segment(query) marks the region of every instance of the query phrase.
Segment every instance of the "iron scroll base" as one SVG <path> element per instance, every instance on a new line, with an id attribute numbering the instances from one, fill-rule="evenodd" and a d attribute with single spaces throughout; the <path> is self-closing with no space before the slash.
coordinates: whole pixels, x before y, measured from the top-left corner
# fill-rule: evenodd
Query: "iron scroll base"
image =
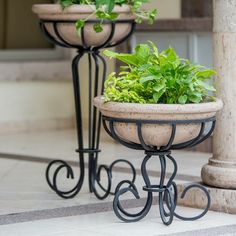
<path id="1" fill-rule="evenodd" d="M 47 40 L 59 47 L 61 47 L 77 49 L 77 53 L 72 62 L 72 69 L 75 103 L 76 117 L 78 148 L 76 151 L 79 156 L 78 168 L 79 166 L 79 177 L 74 187 L 67 190 L 62 190 L 58 183 L 59 181 L 59 177 L 65 169 L 66 173 L 66 177 L 70 180 L 75 178 L 73 169 L 68 163 L 62 160 L 56 160 L 51 162 L 46 169 L 46 179 L 48 184 L 56 194 L 65 199 L 73 198 L 79 193 L 84 183 L 85 171 L 85 156 L 88 160 L 88 168 L 89 190 L 99 199 L 104 199 L 110 194 L 115 194 L 112 190 L 112 172 L 115 165 L 122 163 L 128 166 L 131 170 L 131 177 L 130 182 L 134 183 L 136 177 L 136 173 L 134 167 L 129 161 L 121 159 L 113 162 L 110 166 L 102 165 L 98 166 L 98 158 L 100 151 L 99 147 L 100 141 L 101 119 L 101 115 L 92 104 L 93 98 L 103 93 L 103 88 L 107 70 L 106 62 L 99 51 L 105 48 L 114 47 L 126 41 L 132 34 L 135 28 L 135 20 L 126 20 L 106 21 L 102 22 L 110 27 L 110 32 L 104 42 L 97 46 L 89 46 L 85 43 L 88 42 L 85 27 L 90 24 L 90 25 L 100 21 L 98 20 L 87 20 L 85 25 L 81 30 L 81 45 L 73 44 L 66 40 L 60 26 L 63 26 L 67 24 L 75 24 L 77 21 L 69 20 L 54 20 L 40 19 L 40 27 Z M 88 62 L 88 98 L 81 97 L 81 87 L 80 85 L 81 79 L 79 66 L 81 65 L 81 59 L 87 56 Z M 130 24 L 130 29 L 124 37 L 118 41 L 113 42 L 113 38 L 116 32 L 117 25 L 121 25 L 124 24 Z M 86 98 L 88 105 L 88 117 L 87 124 L 83 123 L 83 103 Z M 88 138 L 87 143 L 85 146 L 84 126 L 88 125 Z M 105 173 L 107 180 L 106 186 L 102 185 L 101 174 Z M 96 32 L 94 36 L 96 38 Z"/>
<path id="2" fill-rule="evenodd" d="M 141 172 L 145 185 L 143 191 L 147 192 L 147 198 L 144 206 L 138 213 L 131 213 L 124 209 L 120 200 L 120 197 L 128 193 L 132 193 L 136 199 L 140 198 L 137 188 L 131 181 L 123 181 L 118 184 L 113 204 L 113 208 L 116 215 L 119 219 L 125 222 L 136 222 L 144 218 L 150 211 L 153 201 L 153 197 L 156 193 L 158 196 L 159 209 L 162 222 L 166 225 L 170 225 L 175 217 L 181 220 L 188 221 L 193 221 L 201 218 L 209 211 L 211 204 L 211 200 L 210 195 L 206 188 L 198 184 L 190 184 L 185 188 L 180 197 L 184 198 L 186 194 L 190 189 L 197 188 L 202 191 L 206 198 L 206 206 L 202 213 L 193 217 L 185 217 L 177 213 L 176 210 L 178 195 L 177 186 L 174 180 L 176 176 L 178 167 L 175 160 L 171 154 L 171 150 L 187 148 L 197 145 L 207 139 L 213 132 L 215 125 L 215 117 L 207 119 L 184 121 L 161 121 L 139 120 L 126 119 L 106 117 L 103 116 L 103 124 L 108 134 L 123 145 L 130 148 L 140 150 L 144 150 L 145 156 L 141 166 Z M 151 125 L 151 124 L 168 125 L 172 127 L 171 135 L 168 143 L 160 148 L 152 146 L 146 144 L 142 132 L 142 126 L 146 124 Z M 177 144 L 173 144 L 175 138 L 177 125 L 183 125 L 185 124 L 198 124 L 200 129 L 199 134 L 193 139 L 183 143 Z M 116 123 L 129 123 L 136 124 L 138 137 L 141 144 L 130 142 L 121 138 L 117 132 L 115 126 Z M 147 169 L 147 165 L 151 159 L 159 159 L 161 170 L 159 183 L 152 183 Z M 167 164 L 169 161 L 173 166 L 173 172 L 167 180 L 166 176 Z M 128 188 L 123 186 L 128 184 Z"/>

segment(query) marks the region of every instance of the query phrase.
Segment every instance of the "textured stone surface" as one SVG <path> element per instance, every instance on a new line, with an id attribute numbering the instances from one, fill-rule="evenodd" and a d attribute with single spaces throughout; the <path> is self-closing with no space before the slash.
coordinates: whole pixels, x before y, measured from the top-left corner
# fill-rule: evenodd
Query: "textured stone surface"
<path id="1" fill-rule="evenodd" d="M 204 166 L 202 170 L 202 176 L 203 182 L 209 185 L 224 188 L 236 188 L 236 131 L 236 113 L 235 109 L 236 91 L 236 22 L 236 0 L 215 0 L 214 5 L 215 14 L 214 17 L 215 26 L 214 31 L 214 66 L 217 71 L 216 83 L 217 91 L 217 96 L 223 100 L 224 106 L 223 110 L 220 113 L 217 118 L 217 124 L 213 140 L 213 156 L 208 165 Z"/>
<path id="2" fill-rule="evenodd" d="M 214 24 L 213 31 L 216 32 L 236 32 L 236 10 L 235 12 L 236 6 L 236 0 L 214 0 Z"/>
<path id="3" fill-rule="evenodd" d="M 189 120 L 209 118 L 215 116 L 216 112 L 222 108 L 222 103 L 220 99 L 215 102 L 213 102 L 198 104 L 185 104 L 187 105 L 173 104 L 169 105 L 165 104 L 146 104 L 124 103 L 113 102 L 105 103 L 101 97 L 98 97 L 93 100 L 95 105 L 101 111 L 103 115 L 110 117 L 131 119 L 163 121 L 174 120 Z M 170 140 L 172 129 L 171 125 L 147 124 L 142 126 L 142 135 L 146 144 L 157 146 L 166 146 Z M 182 143 L 190 140 L 198 136 L 202 124 L 184 124 L 182 125 L 177 125 L 175 138 L 172 144 Z M 126 140 L 137 143 L 140 143 L 136 124 L 114 122 L 115 129 L 119 136 Z"/>
<path id="4" fill-rule="evenodd" d="M 93 7 L 91 10 L 91 6 L 85 5 L 74 5 L 69 7 L 64 10 L 62 8 L 59 4 L 37 4 L 32 7 L 33 12 L 37 14 L 40 19 L 53 20 L 62 20 L 67 21 L 71 20 L 75 22 L 71 22 L 63 23 L 58 24 L 58 31 L 62 38 L 71 44 L 76 45 L 82 45 L 82 40 L 77 31 L 75 25 L 75 23 L 78 19 L 87 19 L 89 15 L 91 20 L 95 20 L 97 16 L 90 16 L 93 12 Z M 111 33 L 112 28 L 110 24 L 104 24 L 103 31 L 99 33 L 95 33 L 93 28 L 93 24 L 87 23 L 84 28 L 84 31 L 86 46 L 98 46 L 105 43 Z M 129 23 L 125 24 L 116 24 L 114 35 L 112 39 L 112 43 L 117 42 L 127 36 L 131 29 L 131 24 Z M 129 7 L 125 5 L 121 7 L 116 5 L 114 11 L 119 13 L 119 19 L 134 19 L 134 16 L 131 12 Z M 50 34 L 59 41 L 62 42 L 57 36 L 52 23 L 47 23 L 46 27 Z"/>
<path id="5" fill-rule="evenodd" d="M 205 186 L 209 192 L 211 197 L 211 210 L 228 213 L 232 214 L 236 214 L 236 190 L 222 189 L 214 188 L 206 186 Z M 184 199 L 178 199 L 178 203 L 181 205 L 196 208 L 204 208 L 206 205 L 206 198 L 200 189 L 191 189 L 186 195 Z M 186 184 L 179 184 L 178 187 L 179 197 L 186 186 Z"/>

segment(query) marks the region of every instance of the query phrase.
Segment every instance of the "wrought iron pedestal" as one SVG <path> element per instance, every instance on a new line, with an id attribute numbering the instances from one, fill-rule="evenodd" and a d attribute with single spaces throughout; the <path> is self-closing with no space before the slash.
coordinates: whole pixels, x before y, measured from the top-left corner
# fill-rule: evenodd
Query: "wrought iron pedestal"
<path id="1" fill-rule="evenodd" d="M 124 209 L 120 200 L 121 196 L 129 192 L 133 194 L 136 199 L 140 198 L 137 188 L 133 182 L 125 180 L 118 185 L 115 192 L 116 192 L 113 204 L 113 208 L 115 213 L 118 218 L 125 222 L 135 222 L 144 218 L 150 210 L 153 202 L 153 196 L 156 192 L 158 196 L 159 209 L 161 218 L 165 225 L 170 225 L 175 217 L 185 221 L 192 221 L 202 218 L 208 211 L 211 204 L 211 198 L 206 188 L 198 184 L 191 184 L 186 187 L 180 197 L 184 198 L 186 194 L 190 189 L 195 188 L 202 190 L 206 197 L 207 201 L 206 207 L 201 214 L 193 217 L 186 217 L 179 215 L 176 211 L 177 201 L 178 197 L 177 186 L 174 180 L 177 173 L 177 163 L 171 154 L 171 150 L 174 150 L 192 147 L 206 140 L 213 132 L 215 125 L 215 117 L 199 120 L 190 120 L 186 121 L 182 120 L 174 121 L 163 121 L 141 120 L 124 119 L 107 117 L 103 116 L 103 124 L 105 129 L 110 136 L 123 145 L 129 148 L 144 151 L 146 155 L 142 163 L 141 169 L 141 173 L 145 183 L 143 191 L 147 192 L 147 199 L 144 207 L 139 213 L 131 213 Z M 145 142 L 142 131 L 142 126 L 147 125 L 168 125 L 173 128 L 168 143 L 160 148 L 148 145 Z M 175 138 L 178 131 L 178 125 L 187 125 L 189 124 L 195 124 L 199 125 L 200 130 L 197 136 L 189 141 L 177 144 L 173 144 Z M 117 132 L 115 126 L 116 123 L 122 124 L 134 124 L 137 128 L 137 133 L 140 144 L 127 141 L 121 138 Z M 152 159 L 159 160 L 161 168 L 160 180 L 158 184 L 152 184 L 148 173 L 147 166 L 148 162 Z M 173 172 L 170 178 L 166 181 L 166 175 L 167 161 L 171 162 L 173 166 Z M 128 184 L 128 188 L 123 186 Z"/>
<path id="2" fill-rule="evenodd" d="M 73 188 L 65 191 L 60 189 L 58 185 L 58 180 L 59 174 L 63 169 L 67 171 L 67 178 L 74 179 L 74 173 L 72 167 L 67 162 L 60 160 L 52 161 L 48 166 L 46 172 L 46 178 L 49 185 L 60 197 L 67 199 L 75 197 L 80 191 L 84 182 L 85 170 L 85 156 L 87 153 L 88 159 L 88 168 L 89 186 L 90 192 L 94 193 L 98 199 L 105 199 L 110 194 L 115 194 L 111 191 L 112 183 L 112 173 L 113 167 L 119 163 L 124 163 L 130 167 L 132 175 L 131 182 L 134 183 L 136 176 L 135 170 L 132 164 L 126 160 L 117 160 L 109 166 L 103 165 L 98 166 L 98 155 L 101 150 L 99 150 L 101 122 L 101 115 L 92 104 L 93 98 L 103 93 L 103 86 L 107 71 L 106 62 L 99 52 L 102 48 L 114 47 L 120 44 L 129 38 L 132 34 L 135 28 L 135 24 L 134 20 L 130 20 L 104 21 L 103 24 L 110 26 L 110 33 L 105 41 L 100 45 L 95 47 L 87 46 L 86 41 L 86 34 L 83 27 L 81 31 L 81 45 L 70 44 L 60 32 L 60 25 L 75 24 L 75 21 L 61 20 L 40 20 L 40 26 L 42 31 L 49 41 L 58 46 L 77 49 L 77 54 L 73 60 L 72 65 L 73 82 L 74 90 L 76 114 L 77 127 L 78 147 L 77 151 L 79 156 L 79 179 Z M 89 89 L 88 94 L 88 98 L 81 97 L 79 66 L 81 60 L 86 54 L 88 58 L 88 67 L 89 71 L 88 80 L 88 85 Z M 83 100 L 88 99 L 88 145 L 86 148 L 84 144 L 85 139 L 84 136 L 82 113 Z M 124 37 L 118 41 L 113 42 L 117 24 L 130 24 L 130 29 Z M 107 177 L 107 184 L 105 187 L 101 182 L 101 176 L 102 172 L 105 172 Z M 87 24 L 92 24 L 96 23 L 96 20 L 87 20 L 85 28 Z M 100 78 L 100 70 L 102 66 L 102 78 Z M 93 68 L 95 69 L 95 73 L 92 72 Z M 96 37 L 96 33 L 94 31 L 94 37 Z M 97 186 L 101 189 L 98 191 Z"/>

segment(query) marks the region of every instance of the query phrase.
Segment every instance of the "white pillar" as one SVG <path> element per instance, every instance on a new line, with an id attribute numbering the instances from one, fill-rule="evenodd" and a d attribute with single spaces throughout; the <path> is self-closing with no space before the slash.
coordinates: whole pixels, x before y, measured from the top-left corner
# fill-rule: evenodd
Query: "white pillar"
<path id="1" fill-rule="evenodd" d="M 202 172 L 202 179 L 205 184 L 221 188 L 236 189 L 236 0 L 214 0 L 214 27 L 213 34 L 214 56 L 214 67 L 217 72 L 216 82 L 217 92 L 217 97 L 221 98 L 224 103 L 224 107 L 217 118 L 217 125 L 213 139 L 213 157 L 210 159 L 208 164 L 203 167 Z"/>

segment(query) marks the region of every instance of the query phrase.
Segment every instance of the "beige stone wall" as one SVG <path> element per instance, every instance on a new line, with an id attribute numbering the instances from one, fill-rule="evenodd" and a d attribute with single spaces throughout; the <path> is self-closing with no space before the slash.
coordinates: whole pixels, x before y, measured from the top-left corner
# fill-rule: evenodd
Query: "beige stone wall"
<path id="1" fill-rule="evenodd" d="M 1 111 L 0 122 L 14 121 L 15 122 L 19 120 L 28 120 L 51 119 L 56 117 L 61 118 L 72 117 L 74 113 L 73 98 L 71 91 L 72 91 L 72 86 L 70 82 L 51 82 L 44 83 L 46 82 L 0 82 L 0 109 Z"/>
<path id="2" fill-rule="evenodd" d="M 161 19 L 171 19 L 180 18 L 181 16 L 181 0 L 152 0 L 150 4 L 147 5 L 148 7 L 153 8 L 157 8 L 158 10 L 158 18 Z"/>
<path id="3" fill-rule="evenodd" d="M 58 128 L 69 127 L 73 127 L 74 111 L 74 100 L 71 69 L 71 61 L 74 54 L 73 52 L 69 61 L 31 62 L 0 62 L 0 107 L 1 111 L 0 122 L 0 133 L 5 133 L 8 129 L 10 132 L 17 131 L 22 131 L 26 130 Z M 80 70 L 82 94 L 81 94 L 83 106 L 83 119 L 86 120 L 88 116 L 88 101 L 87 97 L 88 91 L 88 65 L 86 56 L 81 62 Z M 108 71 L 109 73 L 114 70 L 114 62 L 108 59 Z M 45 122 L 45 126 L 41 125 Z"/>
<path id="4" fill-rule="evenodd" d="M 42 130 L 54 128 L 73 127 L 74 111 L 74 107 L 72 89 L 72 84 L 69 82 L 31 82 L 27 81 L 17 82 L 5 82 L 0 82 L 0 108 L 1 112 L 0 121 L 0 134 L 8 132 L 13 132 L 33 130 Z"/>

